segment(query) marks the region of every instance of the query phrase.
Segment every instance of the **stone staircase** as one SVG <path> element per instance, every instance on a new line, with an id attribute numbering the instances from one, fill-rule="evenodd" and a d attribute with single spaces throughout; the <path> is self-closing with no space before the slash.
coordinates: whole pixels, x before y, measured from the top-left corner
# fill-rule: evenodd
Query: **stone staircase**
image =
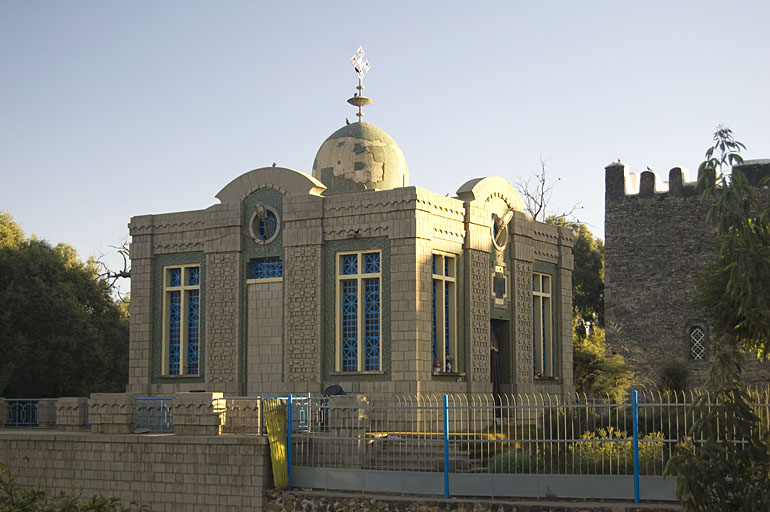
<path id="1" fill-rule="evenodd" d="M 367 444 L 367 451 L 363 469 L 376 470 L 409 471 L 444 472 L 444 448 L 443 439 L 439 438 L 418 439 L 410 438 L 400 438 L 396 435 L 387 437 L 370 439 Z M 450 443 L 449 454 L 449 467 L 451 472 L 477 472 L 486 468 L 482 461 L 475 458 L 466 450 L 454 443 Z"/>

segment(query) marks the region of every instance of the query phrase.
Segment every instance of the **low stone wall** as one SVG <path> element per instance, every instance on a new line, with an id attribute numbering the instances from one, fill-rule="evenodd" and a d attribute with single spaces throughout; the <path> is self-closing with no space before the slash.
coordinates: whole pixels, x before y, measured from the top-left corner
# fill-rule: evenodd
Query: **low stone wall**
<path id="1" fill-rule="evenodd" d="M 88 424 L 88 398 L 82 397 L 61 397 L 57 399 L 56 408 L 56 426 L 58 430 L 74 432 L 83 432 L 89 430 Z"/>
<path id="2" fill-rule="evenodd" d="M 316 492 L 282 491 L 266 491 L 264 511 L 269 512 L 286 512 L 290 511 L 315 512 L 421 512 L 446 511 L 471 512 L 657 512 L 674 512 L 682 510 L 681 506 L 673 504 L 642 504 L 610 502 L 538 502 L 452 499 L 448 500 L 440 500 L 422 497 L 402 497 L 383 495 L 374 497 L 349 494 L 335 494 Z"/>
<path id="3" fill-rule="evenodd" d="M 135 501 L 146 506 L 152 511 L 262 511 L 264 489 L 270 482 L 270 465 L 266 438 L 252 436 L 102 435 L 72 432 L 0 430 L 0 457 L 19 486 L 38 487 L 48 493 L 82 490 L 83 498 L 99 494 L 117 497 L 125 504 Z"/>

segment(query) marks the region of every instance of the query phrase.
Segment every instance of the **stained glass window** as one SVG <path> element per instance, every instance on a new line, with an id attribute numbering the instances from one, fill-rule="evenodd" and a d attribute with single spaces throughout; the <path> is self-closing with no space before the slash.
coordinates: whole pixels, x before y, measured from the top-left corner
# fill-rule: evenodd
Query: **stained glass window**
<path id="1" fill-rule="evenodd" d="M 283 263 L 280 257 L 267 257 L 263 258 L 256 258 L 250 261 L 250 279 L 262 279 L 279 278 L 283 277 Z"/>
<path id="2" fill-rule="evenodd" d="M 180 359 L 181 310 L 181 293 L 178 291 L 173 291 L 169 293 L 168 334 L 169 352 L 168 356 L 169 374 L 178 374 L 180 371 L 181 360 Z"/>
<path id="3" fill-rule="evenodd" d="M 267 244 L 273 241 L 276 237 L 280 229 L 280 221 L 277 211 L 272 207 L 259 203 L 255 205 L 255 210 L 250 222 L 250 229 L 251 235 L 255 242 L 262 244 Z"/>
<path id="4" fill-rule="evenodd" d="M 163 375 L 199 375 L 200 331 L 200 286 L 201 282 L 200 269 L 199 265 L 182 265 L 164 268 L 164 332 L 164 352 Z"/>
<path id="5" fill-rule="evenodd" d="M 358 371 L 358 305 L 357 280 L 349 280 L 342 281 L 342 313 L 341 318 L 342 326 L 342 371 Z"/>
<path id="6" fill-rule="evenodd" d="M 337 328 L 338 349 L 337 370 L 345 372 L 379 371 L 381 366 L 381 254 L 378 250 L 338 254 L 337 267 L 338 313 Z"/>
<path id="7" fill-rule="evenodd" d="M 690 350 L 691 358 L 695 360 L 702 360 L 705 358 L 706 346 L 706 336 L 703 328 L 699 326 L 693 326 L 690 331 Z"/>
<path id="8" fill-rule="evenodd" d="M 554 377 L 554 358 L 552 341 L 553 337 L 552 330 L 553 315 L 552 308 L 552 280 L 549 274 L 533 273 L 532 297 L 533 325 L 533 373 L 539 377 Z"/>
<path id="9" fill-rule="evenodd" d="M 432 358 L 434 372 L 458 372 L 457 361 L 453 359 L 457 351 L 456 347 L 457 339 L 455 330 L 456 306 L 455 288 L 456 284 L 456 257 L 448 254 L 432 254 Z"/>

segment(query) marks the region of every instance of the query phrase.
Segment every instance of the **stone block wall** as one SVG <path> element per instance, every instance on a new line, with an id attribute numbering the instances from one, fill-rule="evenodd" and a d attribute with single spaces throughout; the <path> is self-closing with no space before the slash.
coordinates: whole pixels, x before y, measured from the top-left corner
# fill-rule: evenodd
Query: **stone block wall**
<path id="1" fill-rule="evenodd" d="M 180 436 L 215 436 L 222 433 L 221 425 L 225 422 L 225 401 L 222 393 L 214 393 L 178 393 L 174 395 L 173 406 L 174 434 Z"/>
<path id="2" fill-rule="evenodd" d="M 99 494 L 118 497 L 125 505 L 135 501 L 153 511 L 179 512 L 204 510 L 230 512 L 245 510 L 263 511 L 263 491 L 270 481 L 270 467 L 266 438 L 251 436 L 223 436 L 201 437 L 118 435 L 100 435 L 46 431 L 39 432 L 0 430 L 0 456 L 15 480 L 21 487 L 38 487 L 48 493 L 81 491 L 85 498 Z"/>
<path id="3" fill-rule="evenodd" d="M 122 394 L 101 393 L 97 394 L 92 394 L 88 401 L 89 407 L 88 413 L 91 426 L 91 432 L 99 434 L 128 434 L 132 432 L 133 424 L 133 411 L 134 403 L 133 396 L 129 394 Z"/>
<path id="4" fill-rule="evenodd" d="M 695 277 L 713 257 L 716 237 L 712 227 L 705 221 L 709 206 L 700 199 L 701 192 L 695 183 L 686 183 L 679 167 L 669 171 L 669 191 L 656 191 L 656 176 L 650 171 L 642 172 L 639 193 L 631 193 L 623 164 L 617 163 L 606 167 L 605 226 L 605 309 L 608 346 L 634 363 L 639 375 L 651 385 L 658 384 L 660 371 L 667 362 L 678 360 L 686 362 L 690 369 L 690 385 L 699 386 L 705 384 L 710 367 L 710 352 L 708 347 L 712 340 L 707 340 L 706 359 L 701 361 L 691 359 L 689 329 L 695 325 L 708 325 L 693 303 L 696 292 Z M 770 365 L 759 363 L 754 356 L 748 355 L 744 378 L 747 383 L 766 385 L 770 372 Z"/>
<path id="5" fill-rule="evenodd" d="M 56 428 L 62 431 L 84 431 L 89 430 L 88 424 L 88 398 L 82 397 L 61 397 L 57 399 L 56 408 Z M 1 414 L 0 418 L 4 418 Z"/>
<path id="6" fill-rule="evenodd" d="M 240 273 L 240 235 L 241 223 L 239 203 L 228 202 L 204 210 L 132 217 L 129 227 L 131 236 L 132 288 L 130 339 L 129 381 L 128 392 L 139 394 L 168 394 L 188 389 L 215 388 L 231 393 L 239 393 L 239 348 L 240 296 L 238 292 Z M 205 253 L 207 270 L 203 278 L 206 291 L 204 314 L 203 353 L 206 359 L 200 362 L 206 377 L 206 382 L 191 382 L 173 377 L 158 377 L 159 368 L 154 368 L 159 354 L 153 354 L 161 340 L 154 340 L 153 315 L 162 305 L 154 303 L 158 283 L 152 283 L 158 257 L 173 257 L 183 262 L 184 254 Z"/>
<path id="7" fill-rule="evenodd" d="M 247 361 L 247 396 L 256 396 L 262 394 L 268 396 L 282 396 L 287 392 L 283 380 L 283 357 L 284 289 L 282 280 L 263 280 L 268 282 L 256 281 L 247 285 L 248 302 Z"/>
<path id="8" fill-rule="evenodd" d="M 240 254 L 236 251 L 211 253 L 207 255 L 205 311 L 206 319 L 205 355 L 206 388 L 217 389 L 229 394 L 240 394 L 240 310 L 242 278 Z"/>

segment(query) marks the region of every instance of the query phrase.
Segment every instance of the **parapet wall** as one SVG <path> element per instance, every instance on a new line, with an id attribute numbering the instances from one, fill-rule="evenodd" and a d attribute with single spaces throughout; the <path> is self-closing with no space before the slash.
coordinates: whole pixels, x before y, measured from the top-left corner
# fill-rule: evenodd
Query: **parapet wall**
<path id="1" fill-rule="evenodd" d="M 706 322 L 693 303 L 696 293 L 695 278 L 713 258 L 716 235 L 706 220 L 709 206 L 701 200 L 702 189 L 694 182 L 685 182 L 680 167 L 669 171 L 668 188 L 657 186 L 655 173 L 646 171 L 641 174 L 638 193 L 634 193 L 633 177 L 627 175 L 623 163 L 613 163 L 606 168 L 605 225 L 605 308 L 608 347 L 633 361 L 640 375 L 649 379 L 650 384 L 657 383 L 660 370 L 666 363 L 675 360 L 688 362 L 692 385 L 702 385 L 708 376 L 710 352 L 707 339 L 706 360 L 699 361 L 691 359 L 689 332 L 694 325 L 702 325 L 708 330 Z M 759 364 L 754 357 L 748 356 L 744 377 L 748 383 L 765 384 L 770 373 L 768 365 Z M 770 175 L 770 161 L 754 161 L 738 167 L 756 187 L 762 177 Z"/>

